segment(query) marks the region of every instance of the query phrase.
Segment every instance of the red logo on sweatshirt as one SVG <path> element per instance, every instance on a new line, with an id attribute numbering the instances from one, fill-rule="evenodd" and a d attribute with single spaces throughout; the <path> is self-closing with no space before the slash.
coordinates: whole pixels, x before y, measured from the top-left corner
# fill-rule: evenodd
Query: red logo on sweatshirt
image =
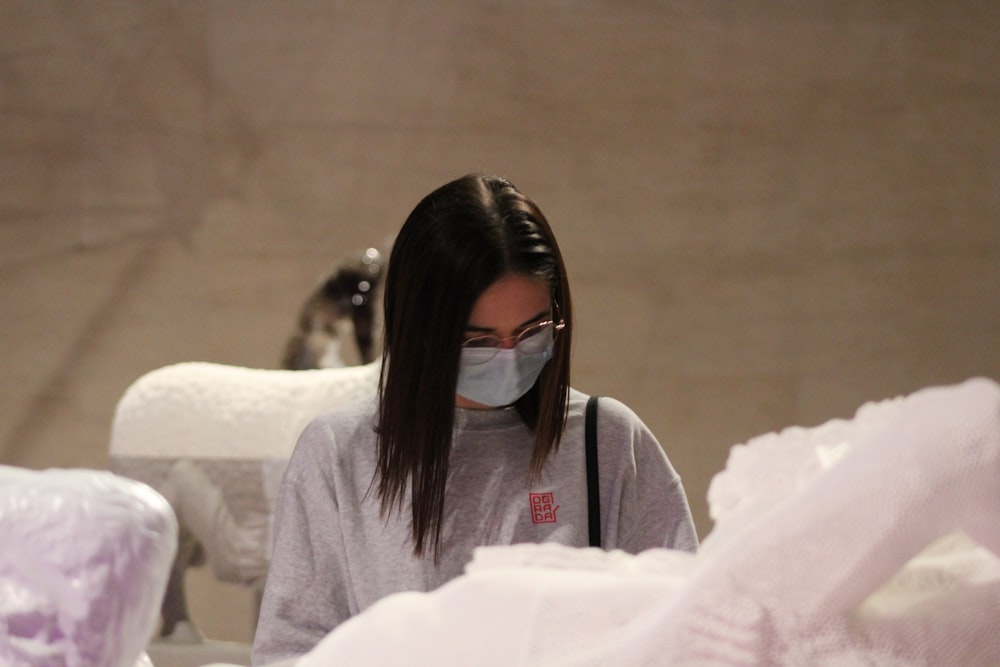
<path id="1" fill-rule="evenodd" d="M 529 496 L 532 524 L 551 523 L 557 522 L 556 513 L 559 508 L 554 502 L 554 495 L 550 492 L 545 493 L 530 493 Z"/>

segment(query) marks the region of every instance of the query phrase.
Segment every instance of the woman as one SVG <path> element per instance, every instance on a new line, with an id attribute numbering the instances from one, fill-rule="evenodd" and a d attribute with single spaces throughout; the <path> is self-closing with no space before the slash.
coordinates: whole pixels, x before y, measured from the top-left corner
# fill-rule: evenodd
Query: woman
<path id="1" fill-rule="evenodd" d="M 336 626 L 392 592 L 433 590 L 461 573 L 476 546 L 536 542 L 588 546 L 587 498 L 584 447 L 584 409 L 587 397 L 568 386 L 573 313 L 565 267 L 550 226 L 536 205 L 503 179 L 469 174 L 425 196 L 406 220 L 392 248 L 385 280 L 383 367 L 377 396 L 316 419 L 303 431 L 285 474 L 276 509 L 274 549 L 254 645 L 255 666 L 306 653 Z M 602 398 L 598 420 L 602 547 L 636 553 L 655 546 L 695 551 L 698 542 L 681 482 L 653 435 L 630 409 L 612 398 Z"/>

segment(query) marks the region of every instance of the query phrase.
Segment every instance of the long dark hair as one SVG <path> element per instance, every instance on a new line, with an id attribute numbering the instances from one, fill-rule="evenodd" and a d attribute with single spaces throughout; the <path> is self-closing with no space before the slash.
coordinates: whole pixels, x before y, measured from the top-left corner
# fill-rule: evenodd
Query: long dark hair
<path id="1" fill-rule="evenodd" d="M 534 434 L 534 447 L 528 476 L 537 477 L 551 452 L 557 450 L 566 422 L 569 388 L 572 309 L 564 262 L 549 224 L 537 206 L 503 178 L 469 174 L 443 186 L 426 196 L 407 218 L 394 243 L 384 284 L 384 343 L 377 424 L 377 473 L 373 482 L 381 502 L 383 516 L 401 510 L 408 486 L 411 498 L 414 553 L 421 556 L 430 542 L 437 558 L 455 411 L 455 396 L 463 333 L 476 300 L 492 283 L 510 272 L 543 279 L 550 287 L 554 319 L 564 321 L 566 326 L 556 337 L 553 355 L 533 387 L 514 406 Z"/>

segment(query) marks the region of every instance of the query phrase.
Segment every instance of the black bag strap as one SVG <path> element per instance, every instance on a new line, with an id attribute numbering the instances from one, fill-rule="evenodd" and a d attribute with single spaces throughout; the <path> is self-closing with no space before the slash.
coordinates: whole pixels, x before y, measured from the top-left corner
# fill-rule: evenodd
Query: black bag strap
<path id="1" fill-rule="evenodd" d="M 599 484 L 597 446 L 597 410 L 598 396 L 593 396 L 588 399 L 585 416 L 585 441 L 588 499 L 588 518 L 589 542 L 590 546 L 601 547 L 600 491 Z"/>

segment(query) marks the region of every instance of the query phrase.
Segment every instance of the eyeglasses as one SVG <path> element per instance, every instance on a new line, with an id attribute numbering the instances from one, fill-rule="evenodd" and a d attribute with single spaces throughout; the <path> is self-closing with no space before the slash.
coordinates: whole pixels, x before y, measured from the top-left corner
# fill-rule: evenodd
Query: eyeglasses
<path id="1" fill-rule="evenodd" d="M 463 359 L 464 363 L 475 364 L 485 363 L 495 357 L 508 341 L 513 341 L 513 348 L 522 354 L 536 354 L 544 352 L 555 337 L 557 332 L 564 329 L 566 325 L 564 321 L 556 322 L 552 320 L 545 320 L 529 326 L 516 335 L 505 337 L 490 335 L 478 336 L 467 339 L 462 343 L 463 350 L 475 350 L 473 359 L 467 354 Z"/>

